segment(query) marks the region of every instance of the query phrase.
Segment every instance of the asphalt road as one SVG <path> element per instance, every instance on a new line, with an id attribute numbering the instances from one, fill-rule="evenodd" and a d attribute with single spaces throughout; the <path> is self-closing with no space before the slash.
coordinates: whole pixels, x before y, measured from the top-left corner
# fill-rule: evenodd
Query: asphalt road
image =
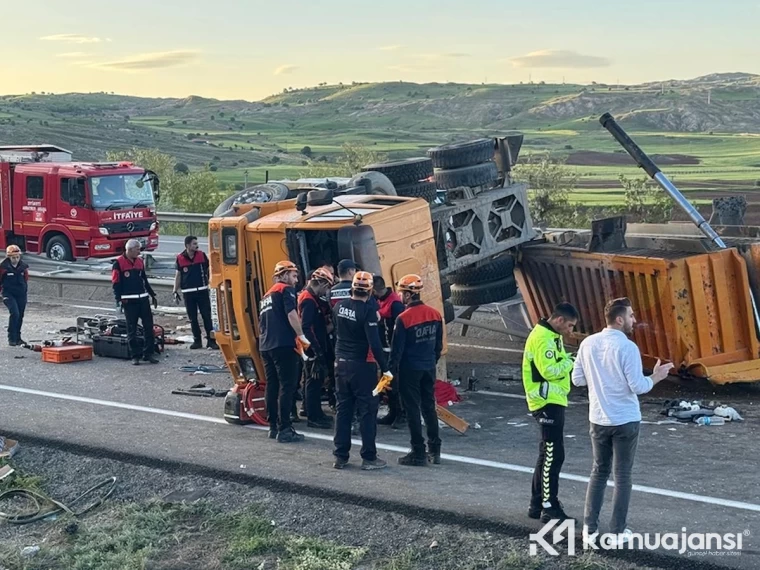
<path id="1" fill-rule="evenodd" d="M 332 469 L 331 432 L 306 429 L 307 439 L 303 444 L 285 445 L 270 441 L 262 429 L 228 425 L 222 418 L 222 399 L 172 396 L 171 389 L 202 382 L 219 389 L 228 388 L 230 380 L 226 374 L 194 376 L 178 371 L 179 365 L 221 362 L 217 353 L 172 347 L 159 365 L 134 368 L 127 362 L 108 359 L 65 365 L 42 364 L 37 353 L 0 346 L 0 432 L 19 434 L 24 434 L 146 456 L 159 461 L 179 461 L 360 497 L 401 502 L 412 508 L 433 508 L 449 512 L 452 518 L 468 515 L 536 530 L 542 525 L 525 517 L 537 444 L 537 431 L 520 395 L 520 382 L 498 378 L 519 378 L 518 353 L 468 347 L 468 341 L 457 340 L 450 353 L 452 375 L 466 375 L 475 367 L 480 392 L 463 394 L 467 398 L 451 409 L 473 425 L 465 436 L 443 429 L 444 465 L 407 469 L 394 464 L 408 446 L 406 433 L 381 427 L 378 432 L 379 452 L 392 465 L 385 471 L 363 472 L 358 469 L 358 446 L 353 450 L 352 467 L 342 472 Z M 642 533 L 720 532 L 744 534 L 741 556 L 709 555 L 693 559 L 738 568 L 759 568 L 756 533 L 760 531 L 760 491 L 757 484 L 759 458 L 755 452 L 760 415 L 750 397 L 736 403 L 747 421 L 719 427 L 660 424 L 658 398 L 643 399 L 644 423 L 634 475 L 635 486 L 629 519 L 630 528 Z M 581 516 L 591 459 L 584 393 L 574 393 L 566 422 L 566 457 L 561 485 L 561 497 L 569 514 Z M 70 325 L 83 310 L 30 304 L 24 338 L 50 337 L 55 329 Z M 601 521 L 605 531 L 609 515 L 610 491 Z M 174 316 L 162 320 L 169 327 L 181 321 Z"/>

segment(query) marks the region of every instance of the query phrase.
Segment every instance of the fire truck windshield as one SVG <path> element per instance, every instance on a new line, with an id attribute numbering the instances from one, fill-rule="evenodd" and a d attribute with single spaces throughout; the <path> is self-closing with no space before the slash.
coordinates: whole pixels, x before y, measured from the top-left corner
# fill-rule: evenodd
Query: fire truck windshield
<path id="1" fill-rule="evenodd" d="M 95 210 L 110 210 L 154 206 L 152 182 L 145 178 L 140 174 L 125 174 L 94 177 L 89 178 L 92 205 Z"/>

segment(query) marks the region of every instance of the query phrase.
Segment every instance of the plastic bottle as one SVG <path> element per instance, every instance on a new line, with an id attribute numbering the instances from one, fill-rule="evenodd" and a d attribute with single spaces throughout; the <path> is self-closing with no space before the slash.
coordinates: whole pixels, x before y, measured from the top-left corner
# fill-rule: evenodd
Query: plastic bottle
<path id="1" fill-rule="evenodd" d="M 713 416 L 711 417 L 707 416 L 703 416 L 694 421 L 698 425 L 725 425 L 725 419 L 719 416 Z"/>

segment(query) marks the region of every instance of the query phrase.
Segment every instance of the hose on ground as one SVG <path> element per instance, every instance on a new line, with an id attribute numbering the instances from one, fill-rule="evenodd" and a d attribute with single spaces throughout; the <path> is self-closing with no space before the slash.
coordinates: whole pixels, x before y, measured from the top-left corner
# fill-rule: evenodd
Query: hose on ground
<path id="1" fill-rule="evenodd" d="M 71 502 L 72 506 L 80 502 L 89 495 L 98 490 L 105 488 L 105 492 L 94 502 L 82 510 L 76 511 L 71 507 L 35 491 L 24 489 L 14 489 L 6 491 L 0 494 L 0 504 L 5 500 L 15 497 L 22 497 L 34 504 L 33 508 L 28 511 L 13 515 L 0 511 L 0 519 L 12 524 L 24 525 L 34 522 L 62 513 L 66 513 L 78 517 L 103 504 L 113 492 L 116 484 L 116 477 L 111 477 L 94 485 Z"/>

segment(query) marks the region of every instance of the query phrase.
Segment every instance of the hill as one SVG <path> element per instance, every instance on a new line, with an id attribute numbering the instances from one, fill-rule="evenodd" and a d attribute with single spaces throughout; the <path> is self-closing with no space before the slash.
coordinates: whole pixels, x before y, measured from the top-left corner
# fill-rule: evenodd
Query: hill
<path id="1" fill-rule="evenodd" d="M 53 143 L 72 150 L 78 159 L 101 160 L 107 151 L 135 146 L 160 148 L 195 169 L 209 162 L 227 179 L 241 180 L 244 169 L 250 169 L 254 180 L 266 169 L 276 174 L 292 175 L 304 167 L 303 147 L 308 146 L 313 157 L 328 161 L 340 152 L 343 142 L 360 142 L 390 156 L 407 156 L 421 153 L 430 146 L 472 136 L 491 135 L 514 129 L 526 132 L 526 152 L 545 150 L 566 155 L 576 151 L 620 151 L 596 120 L 604 112 L 611 111 L 630 132 L 641 133 L 654 148 L 653 152 L 698 155 L 693 149 L 721 145 L 742 149 L 737 167 L 756 167 L 760 160 L 757 137 L 746 137 L 743 133 L 760 133 L 760 76 L 740 72 L 630 86 L 526 84 L 511 85 L 419 84 L 402 82 L 320 86 L 286 91 L 257 102 L 216 100 L 195 96 L 179 99 L 157 99 L 104 94 L 32 94 L 0 97 L 0 144 Z"/>

